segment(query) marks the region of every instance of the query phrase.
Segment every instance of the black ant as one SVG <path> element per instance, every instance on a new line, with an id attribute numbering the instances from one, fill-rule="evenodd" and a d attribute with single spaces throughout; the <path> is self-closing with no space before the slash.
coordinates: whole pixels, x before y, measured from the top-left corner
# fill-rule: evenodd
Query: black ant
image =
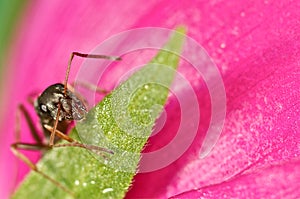
<path id="1" fill-rule="evenodd" d="M 72 194 L 70 191 L 54 179 L 49 176 L 38 169 L 36 165 L 32 161 L 19 151 L 20 149 L 25 150 L 36 150 L 46 151 L 56 147 L 79 147 L 91 150 L 113 154 L 113 151 L 108 149 L 96 146 L 83 144 L 75 140 L 67 135 L 67 130 L 71 122 L 75 120 L 83 120 L 87 113 L 87 108 L 82 99 L 68 88 L 68 79 L 72 61 L 75 56 L 86 58 L 91 58 L 115 60 L 121 60 L 121 58 L 112 56 L 89 54 L 84 54 L 76 52 L 72 52 L 66 72 L 64 84 L 58 83 L 50 86 L 44 90 L 36 100 L 31 100 L 31 104 L 33 105 L 38 116 L 39 116 L 44 135 L 46 142 L 41 138 L 28 112 L 23 104 L 18 105 L 16 134 L 17 142 L 11 145 L 11 149 L 15 156 L 24 162 L 34 171 L 40 174 L 65 191 Z M 19 141 L 20 137 L 20 114 L 23 114 L 27 122 L 33 137 L 36 143 L 24 143 Z M 69 142 L 61 144 L 57 143 L 60 138 Z"/>

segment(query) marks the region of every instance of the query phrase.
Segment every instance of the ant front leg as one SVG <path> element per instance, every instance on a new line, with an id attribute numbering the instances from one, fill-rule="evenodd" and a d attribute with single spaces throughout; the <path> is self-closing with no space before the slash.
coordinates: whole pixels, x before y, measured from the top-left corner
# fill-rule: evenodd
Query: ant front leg
<path id="1" fill-rule="evenodd" d="M 108 149 L 101 147 L 93 145 L 83 144 L 77 141 L 65 134 L 56 129 L 55 131 L 55 135 L 69 142 L 69 143 L 56 144 L 52 146 L 55 147 L 78 147 L 86 149 L 91 151 L 95 151 L 104 158 L 106 159 L 106 157 L 102 152 L 113 154 L 114 154 L 114 152 Z M 51 132 L 53 131 L 53 127 L 52 127 L 48 125 L 44 125 L 44 126 L 47 130 Z"/>

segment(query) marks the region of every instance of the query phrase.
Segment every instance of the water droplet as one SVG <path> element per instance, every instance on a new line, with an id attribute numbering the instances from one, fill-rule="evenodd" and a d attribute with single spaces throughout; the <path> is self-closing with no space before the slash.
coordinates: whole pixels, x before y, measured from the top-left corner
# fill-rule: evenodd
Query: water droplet
<path id="1" fill-rule="evenodd" d="M 85 183 L 84 181 L 83 186 L 86 187 L 87 185 L 86 181 Z"/>
<path id="2" fill-rule="evenodd" d="M 75 182 L 75 185 L 79 185 L 80 184 L 79 180 L 75 180 L 74 184 Z"/>
<path id="3" fill-rule="evenodd" d="M 95 181 L 92 180 L 90 183 L 93 184 L 95 184 Z"/>
<path id="4" fill-rule="evenodd" d="M 147 89 L 150 87 L 147 85 L 145 85 L 144 88 Z"/>
<path id="5" fill-rule="evenodd" d="M 221 43 L 220 46 L 223 50 L 226 46 L 226 44 L 225 43 Z"/>
<path id="6" fill-rule="evenodd" d="M 113 191 L 113 188 L 107 188 L 103 190 L 102 193 L 105 193 Z"/>

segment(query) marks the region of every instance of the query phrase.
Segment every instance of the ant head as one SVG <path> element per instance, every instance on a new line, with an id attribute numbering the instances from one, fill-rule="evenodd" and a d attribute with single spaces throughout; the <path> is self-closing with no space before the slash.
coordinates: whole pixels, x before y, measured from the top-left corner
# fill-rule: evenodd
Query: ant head
<path id="1" fill-rule="evenodd" d="M 87 112 L 85 105 L 83 103 L 75 94 L 68 90 L 65 92 L 63 84 L 58 83 L 50 86 L 39 96 L 35 102 L 34 106 L 36 111 L 40 117 L 42 121 L 45 120 L 55 120 L 57 114 L 58 108 L 59 103 L 60 105 L 60 110 L 59 121 L 68 120 L 80 120 L 84 118 Z"/>

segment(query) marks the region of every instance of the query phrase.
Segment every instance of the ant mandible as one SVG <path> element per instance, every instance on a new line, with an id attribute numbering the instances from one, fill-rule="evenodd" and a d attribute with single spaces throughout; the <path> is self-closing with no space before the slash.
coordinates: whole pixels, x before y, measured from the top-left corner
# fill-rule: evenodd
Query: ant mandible
<path id="1" fill-rule="evenodd" d="M 19 104 L 17 111 L 16 132 L 17 141 L 11 145 L 11 149 L 14 155 L 25 163 L 34 171 L 40 174 L 65 191 L 71 193 L 68 189 L 52 178 L 38 169 L 36 165 L 32 161 L 18 150 L 49 150 L 55 147 L 78 147 L 113 154 L 112 150 L 92 145 L 83 144 L 75 140 L 67 135 L 67 130 L 70 123 L 75 120 L 83 120 L 87 113 L 87 109 L 82 99 L 69 89 L 68 88 L 68 80 L 72 61 L 75 56 L 86 58 L 90 58 L 114 60 L 122 60 L 118 57 L 92 54 L 85 54 L 77 52 L 72 52 L 68 64 L 64 84 L 58 83 L 51 85 L 43 91 L 37 99 L 32 103 L 39 118 L 42 127 L 46 142 L 41 138 L 28 112 L 23 104 Z M 20 142 L 20 114 L 23 114 L 29 127 L 31 133 L 36 143 L 28 143 Z M 60 138 L 69 142 L 61 144 L 57 143 Z"/>

